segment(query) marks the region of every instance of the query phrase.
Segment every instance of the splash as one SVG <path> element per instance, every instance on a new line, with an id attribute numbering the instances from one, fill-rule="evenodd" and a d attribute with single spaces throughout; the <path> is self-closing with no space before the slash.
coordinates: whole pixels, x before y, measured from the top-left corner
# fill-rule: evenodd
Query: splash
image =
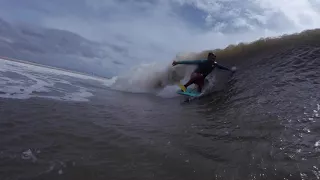
<path id="1" fill-rule="evenodd" d="M 132 68 L 127 72 L 120 76 L 114 77 L 107 82 L 107 86 L 111 88 L 116 90 L 137 93 L 154 93 L 160 96 L 167 96 L 172 97 L 172 96 L 178 88 L 176 85 L 178 82 L 182 82 L 186 81 L 189 77 L 191 73 L 195 68 L 195 66 L 191 66 L 179 65 L 173 67 L 171 63 L 157 63 L 153 63 L 143 64 Z M 174 60 L 180 61 L 181 60 L 194 60 L 199 58 L 197 53 L 186 53 L 177 55 Z"/>

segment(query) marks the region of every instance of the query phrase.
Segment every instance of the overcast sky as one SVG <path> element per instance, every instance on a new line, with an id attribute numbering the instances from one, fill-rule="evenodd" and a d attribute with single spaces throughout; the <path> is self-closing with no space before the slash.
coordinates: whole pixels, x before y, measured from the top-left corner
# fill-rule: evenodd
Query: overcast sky
<path id="1" fill-rule="evenodd" d="M 150 61 L 170 61 L 179 52 L 199 51 L 223 47 L 231 43 L 238 43 L 244 41 L 251 41 L 261 37 L 279 35 L 286 33 L 298 32 L 305 29 L 316 28 L 320 26 L 320 0 L 0 0 L 0 15 L 3 19 L 13 22 L 21 22 L 72 31 L 93 40 L 115 44 L 123 50 L 111 53 L 122 61 L 133 61 L 130 63 L 136 63 Z M 125 51 L 132 59 L 123 60 Z"/>

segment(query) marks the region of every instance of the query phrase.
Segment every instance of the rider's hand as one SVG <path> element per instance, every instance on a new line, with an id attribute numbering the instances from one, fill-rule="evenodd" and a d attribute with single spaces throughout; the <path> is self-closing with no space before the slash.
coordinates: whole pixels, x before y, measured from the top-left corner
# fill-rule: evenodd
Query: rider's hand
<path id="1" fill-rule="evenodd" d="M 173 61 L 172 66 L 178 65 L 177 64 L 177 62 L 175 61 Z"/>

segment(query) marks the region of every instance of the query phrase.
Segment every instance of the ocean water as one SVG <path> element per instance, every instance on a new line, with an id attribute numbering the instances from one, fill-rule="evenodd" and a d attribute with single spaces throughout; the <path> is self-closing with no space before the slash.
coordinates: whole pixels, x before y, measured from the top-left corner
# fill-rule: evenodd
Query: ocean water
<path id="1" fill-rule="evenodd" d="M 320 179 L 320 45 L 312 45 L 296 45 L 265 53 L 260 53 L 232 64 L 237 67 L 237 72 L 232 75 L 228 72 L 217 70 L 209 77 L 210 87 L 202 98 L 185 102 L 186 97 L 175 94 L 177 88 L 174 84 L 177 80 L 185 81 L 193 67 L 178 66 L 174 69 L 168 64 L 161 65 L 151 64 L 135 67 L 126 74 L 109 79 L 93 77 L 14 61 L 0 60 L 0 180 L 51 179 L 85 180 L 102 179 L 200 179 L 204 180 L 221 179 Z"/>

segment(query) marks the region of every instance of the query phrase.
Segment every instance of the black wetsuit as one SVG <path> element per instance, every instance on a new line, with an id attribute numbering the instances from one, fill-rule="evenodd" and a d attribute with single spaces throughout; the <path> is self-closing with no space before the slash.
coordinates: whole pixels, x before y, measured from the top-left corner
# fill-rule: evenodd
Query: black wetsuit
<path id="1" fill-rule="evenodd" d="M 202 74 L 204 78 L 213 71 L 216 66 L 217 68 L 232 71 L 228 68 L 218 64 L 217 62 L 213 62 L 209 60 L 195 60 L 193 61 L 180 61 L 176 63 L 179 64 L 185 64 L 198 65 L 194 72 Z"/>

